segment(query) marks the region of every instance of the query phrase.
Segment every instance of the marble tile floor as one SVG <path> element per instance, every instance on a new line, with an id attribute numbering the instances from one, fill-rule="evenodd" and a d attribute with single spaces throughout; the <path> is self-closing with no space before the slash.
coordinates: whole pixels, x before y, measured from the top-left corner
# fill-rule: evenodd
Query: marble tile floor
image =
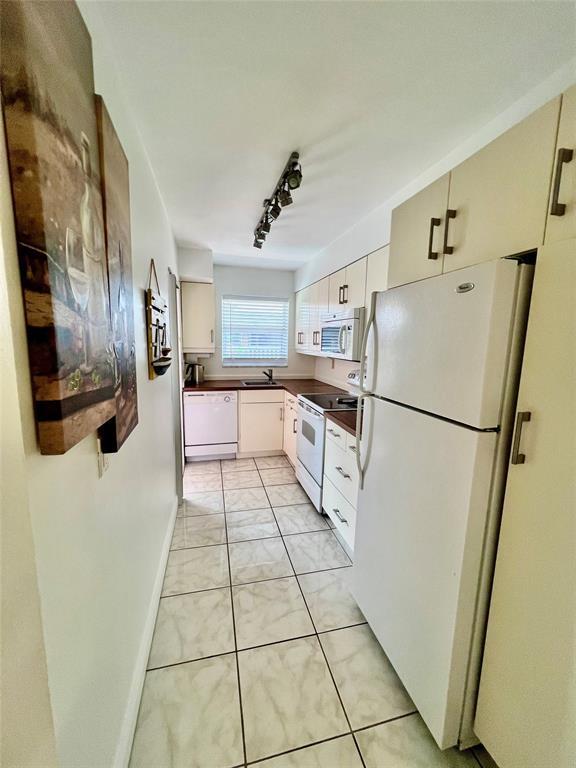
<path id="1" fill-rule="evenodd" d="M 254 765 L 263 768 L 493 768 L 484 751 L 439 751 L 388 660 L 372 634 L 349 589 L 352 564 L 325 518 L 318 514 L 297 482 L 285 456 L 202 462 L 185 467 L 184 500 L 175 524 L 131 755 L 130 768 L 242 768 Z"/>

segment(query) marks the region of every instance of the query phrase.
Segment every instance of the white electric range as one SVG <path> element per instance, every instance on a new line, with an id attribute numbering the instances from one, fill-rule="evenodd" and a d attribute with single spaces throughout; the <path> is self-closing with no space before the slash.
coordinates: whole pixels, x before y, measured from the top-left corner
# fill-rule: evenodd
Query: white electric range
<path id="1" fill-rule="evenodd" d="M 324 416 L 327 411 L 356 410 L 358 397 L 344 393 L 332 394 L 303 394 L 298 396 L 299 416 L 299 423 L 297 441 L 297 459 L 296 474 L 297 478 L 317 510 L 321 512 L 321 504 L 324 452 Z"/>

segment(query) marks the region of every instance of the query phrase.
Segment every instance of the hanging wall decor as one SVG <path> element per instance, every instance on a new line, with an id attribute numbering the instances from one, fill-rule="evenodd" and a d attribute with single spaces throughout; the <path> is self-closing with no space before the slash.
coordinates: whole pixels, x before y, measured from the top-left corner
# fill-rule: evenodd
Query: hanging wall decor
<path id="1" fill-rule="evenodd" d="M 168 338 L 168 306 L 166 301 L 161 295 L 154 261 L 152 258 L 150 266 L 148 289 L 146 291 L 146 310 L 149 370 L 149 378 L 153 379 L 166 373 L 171 364 L 172 359 L 170 355 L 171 349 Z M 152 281 L 153 277 L 156 285 L 156 291 L 152 287 Z"/>
<path id="2" fill-rule="evenodd" d="M 106 254 L 112 334 L 112 345 L 116 415 L 101 427 L 99 432 L 102 452 L 117 452 L 138 422 L 138 415 L 131 254 L 129 178 L 128 162 L 102 98 L 97 96 L 96 101 L 100 154 L 100 167 L 105 228 Z"/>
<path id="3" fill-rule="evenodd" d="M 114 370 L 100 185 L 100 167 L 95 106 L 91 41 L 77 5 L 66 0 L 43 2 L 17 0 L 0 4 L 0 75 L 27 330 L 28 348 L 40 452 L 47 454 L 62 454 L 115 415 Z"/>

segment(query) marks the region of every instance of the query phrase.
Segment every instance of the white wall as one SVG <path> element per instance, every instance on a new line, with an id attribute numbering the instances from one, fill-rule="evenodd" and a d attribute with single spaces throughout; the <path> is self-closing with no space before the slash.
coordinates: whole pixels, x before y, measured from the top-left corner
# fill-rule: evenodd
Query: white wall
<path id="1" fill-rule="evenodd" d="M 288 367 L 276 369 L 276 376 L 281 377 L 312 377 L 314 370 L 314 358 L 296 353 L 294 346 L 294 273 L 286 271 L 215 265 L 214 270 L 214 280 L 216 300 L 216 352 L 211 358 L 201 358 L 206 368 L 206 376 L 213 378 L 239 378 L 260 376 L 260 368 L 249 367 L 243 368 L 223 368 L 221 362 L 221 300 L 223 295 L 237 295 L 288 298 L 290 302 L 289 354 Z"/>
<path id="2" fill-rule="evenodd" d="M 573 60 L 508 108 L 495 119 L 480 128 L 466 141 L 457 147 L 445 157 L 435 162 L 433 157 L 429 168 L 321 251 L 315 257 L 300 268 L 296 273 L 295 286 L 298 290 L 339 269 L 390 242 L 391 211 L 395 207 L 462 162 L 505 131 L 522 120 L 545 103 L 565 90 L 576 81 L 576 59 Z"/>
<path id="3" fill-rule="evenodd" d="M 0 327 L 0 444 L 1 616 L 1 687 L 2 737 L 0 741 L 0 764 L 6 766 L 51 768 L 57 765 L 55 742 L 40 605 L 28 488 L 17 371 L 18 343 L 21 339 L 23 316 L 12 213 L 7 160 L 4 141 L 0 139 Z M 0 111 L 0 137 L 4 136 L 1 109 Z"/>
<path id="4" fill-rule="evenodd" d="M 335 359 L 315 357 L 314 379 L 351 391 L 355 391 L 347 378 L 348 374 L 359 368 L 359 363 Z"/>
<path id="5" fill-rule="evenodd" d="M 151 256 L 155 258 L 161 290 L 167 295 L 169 266 L 176 273 L 176 256 L 172 232 L 149 163 L 119 88 L 99 18 L 98 4 L 86 3 L 80 5 L 93 38 L 97 92 L 102 93 L 130 163 L 135 330 L 136 335 L 139 423 L 118 454 L 110 456 L 110 467 L 102 479 L 98 479 L 96 437 L 91 435 L 63 456 L 40 456 L 36 445 L 20 290 L 17 279 L 9 287 L 9 296 L 17 309 L 10 314 L 14 330 L 18 384 L 26 459 L 26 485 L 32 527 L 51 700 L 59 765 L 66 768 L 97 768 L 126 765 L 176 505 L 174 443 L 170 376 L 148 381 L 143 298 Z M 7 269 L 18 274 L 14 242 L 6 254 Z M 50 764 L 50 744 L 46 742 L 46 759 L 35 760 L 35 767 Z M 6 190 L 2 190 L 2 204 L 6 205 Z M 45 732 L 45 722 L 39 722 L 40 733 Z M 23 577 L 28 565 L 22 562 Z"/>
<path id="6" fill-rule="evenodd" d="M 177 245 L 178 274 L 180 279 L 196 282 L 213 282 L 213 255 L 211 250 L 193 248 L 181 245 Z"/>

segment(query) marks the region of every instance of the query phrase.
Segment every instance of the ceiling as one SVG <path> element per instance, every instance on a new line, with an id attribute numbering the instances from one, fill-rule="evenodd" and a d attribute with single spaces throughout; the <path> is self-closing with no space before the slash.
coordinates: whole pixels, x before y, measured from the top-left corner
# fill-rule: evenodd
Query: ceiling
<path id="1" fill-rule="evenodd" d="M 123 2 L 101 2 L 100 11 L 116 56 L 122 85 L 136 119 L 178 242 L 215 251 L 215 261 L 294 268 L 305 262 L 454 147 L 574 56 L 575 4 L 557 2 L 273 2 Z M 300 151 L 304 177 L 291 206 L 283 211 L 261 251 L 252 248 L 253 230 L 262 212 L 261 201 L 270 193 L 292 149 Z"/>

